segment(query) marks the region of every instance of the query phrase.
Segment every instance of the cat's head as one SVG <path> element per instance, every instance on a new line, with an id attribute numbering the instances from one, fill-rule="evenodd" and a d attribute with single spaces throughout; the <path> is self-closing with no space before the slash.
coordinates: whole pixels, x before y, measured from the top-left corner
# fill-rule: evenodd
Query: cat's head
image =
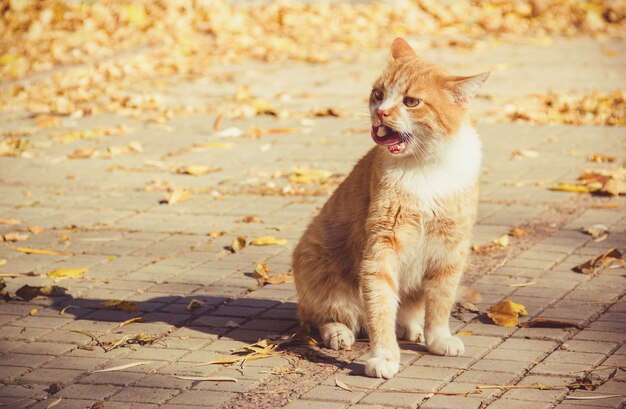
<path id="1" fill-rule="evenodd" d="M 427 156 L 432 155 L 437 146 L 454 137 L 465 119 L 467 106 L 489 74 L 488 72 L 472 76 L 461 77 L 451 75 L 441 68 L 418 57 L 408 43 L 403 38 L 397 38 L 392 42 L 391 51 L 393 59 L 383 73 L 375 82 L 372 89 L 369 104 L 372 124 L 371 137 L 377 144 L 385 146 L 392 155 L 404 155 Z"/>

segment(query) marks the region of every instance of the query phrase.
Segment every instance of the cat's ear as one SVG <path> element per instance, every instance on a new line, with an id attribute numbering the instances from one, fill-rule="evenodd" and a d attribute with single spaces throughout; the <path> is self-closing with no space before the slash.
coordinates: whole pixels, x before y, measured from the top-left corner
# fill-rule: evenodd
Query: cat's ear
<path id="1" fill-rule="evenodd" d="M 399 37 L 394 39 L 391 46 L 391 53 L 394 60 L 402 57 L 409 56 L 416 56 L 414 51 L 410 45 L 403 38 Z"/>
<path id="2" fill-rule="evenodd" d="M 475 96 L 482 85 L 489 76 L 491 72 L 485 72 L 480 74 L 472 76 L 465 76 L 453 77 L 448 80 L 448 85 L 456 103 L 462 106 L 466 106 Z"/>

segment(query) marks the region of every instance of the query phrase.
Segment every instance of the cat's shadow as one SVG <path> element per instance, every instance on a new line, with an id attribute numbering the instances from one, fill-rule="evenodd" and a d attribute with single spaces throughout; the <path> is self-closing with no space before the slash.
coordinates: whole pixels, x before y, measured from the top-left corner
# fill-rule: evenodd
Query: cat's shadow
<path id="1" fill-rule="evenodd" d="M 151 298 L 111 307 L 111 300 L 74 297 L 70 295 L 46 298 L 38 298 L 27 304 L 38 303 L 58 311 L 60 315 L 66 318 L 74 318 L 74 325 L 68 324 L 56 331 L 82 330 L 82 334 L 90 334 L 98 338 L 103 337 L 108 340 L 136 334 L 144 334 L 157 337 L 165 335 L 163 339 L 166 343 L 168 335 L 176 336 L 176 330 L 183 329 L 194 331 L 193 338 L 202 338 L 204 333 L 208 340 L 224 339 L 250 344 L 265 339 L 280 341 L 295 337 L 299 339 L 303 332 L 298 323 L 296 315 L 296 303 L 265 299 L 245 298 L 244 302 L 221 296 L 164 296 Z M 329 364 L 342 368 L 349 364 L 345 357 L 350 357 L 350 351 L 334 351 L 321 347 L 320 335 L 312 331 L 309 336 L 319 344 L 313 346 L 311 342 L 284 342 L 280 347 L 291 355 L 311 362 Z M 117 326 L 110 326 L 108 332 L 83 330 L 92 322 L 117 323 Z M 153 333 L 155 327 L 148 325 L 142 328 L 142 324 L 167 324 L 162 327 L 171 329 L 158 333 Z M 136 350 L 143 347 L 135 343 L 121 346 Z M 207 361 L 214 358 L 214 353 L 207 351 Z M 75 341 L 76 345 L 85 345 L 85 342 Z M 185 336 L 180 338 L 190 337 L 190 333 L 187 330 Z M 9 302 L 23 302 L 16 299 Z M 93 340 L 92 345 L 97 346 L 97 342 Z M 119 325 L 128 321 L 129 325 Z M 246 310 L 251 311 L 246 316 Z"/>

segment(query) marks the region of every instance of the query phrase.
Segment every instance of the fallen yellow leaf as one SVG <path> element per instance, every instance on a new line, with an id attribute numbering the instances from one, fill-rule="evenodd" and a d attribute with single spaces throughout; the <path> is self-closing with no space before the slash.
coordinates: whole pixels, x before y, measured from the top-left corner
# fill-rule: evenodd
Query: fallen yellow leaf
<path id="1" fill-rule="evenodd" d="M 213 142 L 207 142 L 203 143 L 196 144 L 193 146 L 199 148 L 216 149 L 229 149 L 233 147 L 233 143 Z"/>
<path id="2" fill-rule="evenodd" d="M 288 177 L 289 181 L 293 183 L 304 184 L 313 183 L 318 182 L 331 176 L 332 174 L 331 172 L 323 170 L 306 169 L 300 168 L 295 168 L 293 174 Z"/>
<path id="3" fill-rule="evenodd" d="M 36 315 L 38 311 L 38 309 L 36 308 L 34 308 L 30 310 L 29 315 L 32 316 Z"/>
<path id="4" fill-rule="evenodd" d="M 48 273 L 47 276 L 51 278 L 59 279 L 68 278 L 83 278 L 84 274 L 89 270 L 85 268 L 61 268 Z"/>
<path id="5" fill-rule="evenodd" d="M 222 169 L 219 167 L 209 166 L 197 164 L 183 167 L 177 169 L 176 172 L 180 174 L 186 174 L 194 176 L 200 176 L 205 174 L 217 172 Z"/>
<path id="6" fill-rule="evenodd" d="M 107 308 L 115 309 L 127 312 L 134 312 L 139 310 L 136 304 L 129 301 L 117 300 L 105 300 L 101 302 L 101 305 Z"/>
<path id="7" fill-rule="evenodd" d="M 50 250 L 42 249 L 37 249 L 21 247 L 17 247 L 16 251 L 28 254 L 49 255 L 66 255 L 69 253 L 63 252 Z"/>
<path id="8" fill-rule="evenodd" d="M 27 228 L 28 231 L 36 235 L 42 232 L 43 232 L 44 228 L 40 226 L 36 225 L 35 226 L 31 226 Z"/>
<path id="9" fill-rule="evenodd" d="M 509 239 L 509 235 L 507 234 L 493 240 L 492 242 L 497 245 L 503 247 L 508 247 L 510 241 Z"/>
<path id="10" fill-rule="evenodd" d="M 23 241 L 27 240 L 30 236 L 29 234 L 20 232 L 10 232 L 3 235 L 3 237 L 4 241 L 8 242 L 12 242 Z"/>
<path id="11" fill-rule="evenodd" d="M 589 186 L 578 184 L 558 183 L 558 184 L 549 188 L 550 190 L 555 191 L 573 192 L 578 193 L 590 193 L 594 190 L 591 190 Z"/>
<path id="12" fill-rule="evenodd" d="M 188 200 L 193 197 L 191 193 L 185 188 L 176 188 L 171 191 L 167 193 L 166 200 L 166 204 L 173 204 L 182 202 Z"/>
<path id="13" fill-rule="evenodd" d="M 257 246 L 278 245 L 285 245 L 289 242 L 285 239 L 279 239 L 273 236 L 262 236 L 252 240 L 251 244 Z"/>
<path id="14" fill-rule="evenodd" d="M 492 306 L 487 310 L 487 314 L 497 325 L 505 327 L 512 327 L 518 324 L 518 317 L 528 315 L 524 305 L 516 303 L 510 300 L 505 300 Z"/>
<path id="15" fill-rule="evenodd" d="M 21 221 L 16 219 L 10 218 L 0 218 L 0 224 L 13 225 L 21 223 Z"/>
<path id="16" fill-rule="evenodd" d="M 35 122 L 37 126 L 43 128 L 47 128 L 58 127 L 62 125 L 62 121 L 60 117 L 56 116 L 45 115 L 47 116 L 42 116 L 36 119 Z"/>
<path id="17" fill-rule="evenodd" d="M 4 265 L 8 262 L 7 261 L 6 259 L 0 259 L 0 266 Z"/>

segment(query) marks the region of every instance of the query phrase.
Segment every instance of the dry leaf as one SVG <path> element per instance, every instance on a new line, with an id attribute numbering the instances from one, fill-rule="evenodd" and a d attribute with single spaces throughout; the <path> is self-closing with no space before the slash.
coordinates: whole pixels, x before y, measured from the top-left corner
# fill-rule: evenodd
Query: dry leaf
<path id="1" fill-rule="evenodd" d="M 616 262 L 624 265 L 623 253 L 617 249 L 613 248 L 608 250 L 604 253 L 587 261 L 586 262 L 574 267 L 572 270 L 579 273 L 595 275 L 607 267 L 611 264 Z"/>
<path id="2" fill-rule="evenodd" d="M 273 236 L 262 236 L 252 240 L 251 244 L 257 246 L 278 245 L 285 245 L 289 242 L 285 239 L 279 239 Z"/>
<path id="3" fill-rule="evenodd" d="M 225 246 L 224 248 L 232 253 L 235 253 L 242 249 L 246 246 L 247 242 L 245 237 L 243 236 L 239 236 L 234 239 L 233 240 L 229 246 Z"/>
<path id="4" fill-rule="evenodd" d="M 27 228 L 28 231 L 36 235 L 41 233 L 42 231 L 43 233 L 44 228 L 36 225 L 37 226 L 31 226 Z"/>
<path id="5" fill-rule="evenodd" d="M 29 311 L 29 315 L 32 316 L 36 315 L 38 313 L 38 309 L 36 308 L 34 308 Z"/>
<path id="6" fill-rule="evenodd" d="M 99 370 L 92 371 L 92 373 L 108 372 L 121 371 L 127 369 L 128 369 L 139 366 L 150 364 L 153 362 L 151 361 L 145 361 L 141 362 L 137 362 L 108 368 Z"/>
<path id="7" fill-rule="evenodd" d="M 193 197 L 191 193 L 185 188 L 176 188 L 167 193 L 165 201 L 168 204 L 173 204 L 182 202 L 188 200 Z"/>
<path id="8" fill-rule="evenodd" d="M 558 183 L 558 184 L 549 188 L 550 190 L 555 191 L 559 191 L 579 193 L 590 193 L 594 191 L 589 187 L 585 185 L 580 184 Z"/>
<path id="9" fill-rule="evenodd" d="M 233 143 L 215 142 L 206 142 L 202 143 L 194 144 L 194 148 L 209 149 L 230 149 L 234 146 Z"/>
<path id="10" fill-rule="evenodd" d="M 20 224 L 21 222 L 21 221 L 16 219 L 10 218 L 0 218 L 0 224 L 13 225 Z"/>
<path id="11" fill-rule="evenodd" d="M 14 242 L 23 241 L 27 240 L 30 236 L 30 235 L 26 233 L 16 232 L 10 232 L 3 235 L 3 240 L 7 242 Z"/>
<path id="12" fill-rule="evenodd" d="M 618 398 L 623 398 L 623 396 L 621 395 L 614 394 L 612 395 L 603 395 L 583 396 L 566 396 L 565 399 L 570 400 L 597 400 L 601 399 Z"/>
<path id="13" fill-rule="evenodd" d="M 67 155 L 68 160 L 69 159 L 86 159 L 90 158 L 96 153 L 97 149 L 97 148 L 93 147 L 95 148 L 83 149 L 77 149 Z"/>
<path id="14" fill-rule="evenodd" d="M 83 278 L 88 269 L 84 268 L 60 268 L 46 274 L 48 277 L 56 279 L 71 278 Z"/>
<path id="15" fill-rule="evenodd" d="M 67 310 L 71 308 L 80 308 L 79 306 L 73 305 L 69 305 L 65 307 L 59 312 L 59 315 L 64 315 Z"/>
<path id="16" fill-rule="evenodd" d="M 51 297 L 58 296 L 62 296 L 66 294 L 66 290 L 65 288 L 54 285 L 47 285 L 49 286 L 44 286 L 39 289 L 39 295 Z"/>
<path id="17" fill-rule="evenodd" d="M 120 328 L 133 323 L 138 322 L 143 322 L 143 317 L 135 317 L 124 321 L 118 325 L 118 328 Z"/>
<path id="18" fill-rule="evenodd" d="M 510 241 L 509 236 L 508 234 L 507 234 L 493 240 L 492 243 L 497 245 L 501 247 L 508 247 Z"/>
<path id="19" fill-rule="evenodd" d="M 236 378 L 224 376 L 183 376 L 175 375 L 174 377 L 178 379 L 184 380 L 199 381 L 203 381 L 224 382 L 239 382 Z"/>
<path id="20" fill-rule="evenodd" d="M 62 400 L 61 396 L 46 406 L 46 409 L 51 409 L 58 405 Z"/>
<path id="21" fill-rule="evenodd" d="M 616 159 L 617 158 L 613 156 L 609 156 L 601 153 L 597 153 L 589 156 L 588 156 L 587 160 L 591 162 L 600 163 L 613 163 Z"/>
<path id="22" fill-rule="evenodd" d="M 17 290 L 15 294 L 19 297 L 26 301 L 29 301 L 38 296 L 49 296 L 49 297 L 65 295 L 66 289 L 62 287 L 51 285 L 53 286 L 34 286 L 24 285 Z"/>
<path id="23" fill-rule="evenodd" d="M 467 302 L 457 302 L 458 306 L 470 312 L 475 313 L 480 313 L 480 311 L 473 303 Z"/>
<path id="24" fill-rule="evenodd" d="M 508 234 L 510 236 L 516 238 L 524 237 L 528 235 L 529 234 L 528 231 L 522 228 L 517 227 L 512 229 L 511 229 Z"/>
<path id="25" fill-rule="evenodd" d="M 520 149 L 520 150 L 515 151 L 511 154 L 511 158 L 513 159 L 522 158 L 522 157 L 527 158 L 534 158 L 538 156 L 539 154 L 537 151 L 524 149 Z"/>
<path id="26" fill-rule="evenodd" d="M 354 391 L 347 385 L 342 381 L 337 378 L 335 378 L 335 385 L 340 388 L 347 391 L 352 392 Z"/>
<path id="27" fill-rule="evenodd" d="M 332 174 L 331 172 L 323 170 L 306 169 L 300 168 L 295 168 L 293 174 L 288 177 L 289 181 L 293 183 L 304 184 L 320 182 L 321 180 L 329 178 Z"/>
<path id="28" fill-rule="evenodd" d="M 523 322 L 519 324 L 520 327 L 527 328 L 570 328 L 574 327 L 577 328 L 581 328 L 577 324 L 569 322 L 558 320 L 541 317 L 537 317 L 527 321 Z"/>
<path id="29" fill-rule="evenodd" d="M 487 310 L 487 314 L 497 325 L 505 327 L 512 327 L 518 324 L 518 317 L 528 315 L 524 305 L 516 303 L 510 300 L 506 300 L 492 306 Z"/>
<path id="30" fill-rule="evenodd" d="M 516 283 L 510 284 L 507 286 L 512 287 L 524 287 L 534 285 L 536 284 L 536 281 L 532 281 L 528 282 L 522 283 Z"/>
<path id="31" fill-rule="evenodd" d="M 254 271 L 252 275 L 257 281 L 260 286 L 264 285 L 264 284 L 269 277 L 269 272 L 271 271 L 269 267 L 266 262 L 267 261 L 260 261 L 256 266 Z"/>
<path id="32" fill-rule="evenodd" d="M 176 172 L 180 174 L 186 174 L 194 176 L 198 176 L 216 172 L 220 171 L 222 169 L 219 167 L 202 165 L 198 164 L 182 167 L 177 169 Z"/>
<path id="33" fill-rule="evenodd" d="M 132 302 L 128 301 L 118 300 L 105 300 L 100 303 L 103 307 L 115 309 L 127 312 L 134 312 L 139 310 L 138 306 Z"/>
<path id="34" fill-rule="evenodd" d="M 35 121 L 36 126 L 43 128 L 49 128 L 58 127 L 62 125 L 62 121 L 60 117 L 56 116 L 46 115 L 44 116 L 38 117 Z"/>
<path id="35" fill-rule="evenodd" d="M 0 261 L 0 266 L 5 265 L 7 263 L 7 259 L 5 259 L 1 258 Z"/>
<path id="36" fill-rule="evenodd" d="M 617 202 L 615 202 L 611 203 L 599 204 L 591 205 L 591 208 L 598 209 L 610 209 L 617 208 L 621 207 L 622 204 Z"/>
<path id="37" fill-rule="evenodd" d="M 590 235 L 593 237 L 594 241 L 601 241 L 607 238 L 608 236 L 608 227 L 604 225 L 600 224 L 596 224 L 588 227 L 583 227 L 581 230 L 585 233 Z"/>
<path id="38" fill-rule="evenodd" d="M 68 253 L 57 251 L 42 249 L 37 249 L 29 248 L 19 247 L 15 249 L 16 251 L 28 254 L 49 255 L 67 255 Z"/>
<path id="39" fill-rule="evenodd" d="M 246 216 L 237 222 L 244 223 L 263 223 L 263 221 L 259 218 L 253 215 L 250 215 Z"/>
<path id="40" fill-rule="evenodd" d="M 226 234 L 226 232 L 224 231 L 214 231 L 207 234 L 212 238 L 217 238 L 222 236 Z"/>
<path id="41" fill-rule="evenodd" d="M 205 305 L 206 304 L 202 301 L 196 299 L 192 299 L 188 304 L 186 307 L 187 312 L 188 311 L 192 311 Z"/>
<path id="42" fill-rule="evenodd" d="M 272 276 L 271 276 L 265 280 L 265 283 L 270 284 L 278 284 L 289 283 L 294 282 L 294 278 L 292 274 L 290 273 L 282 273 L 284 274 L 279 274 Z"/>

